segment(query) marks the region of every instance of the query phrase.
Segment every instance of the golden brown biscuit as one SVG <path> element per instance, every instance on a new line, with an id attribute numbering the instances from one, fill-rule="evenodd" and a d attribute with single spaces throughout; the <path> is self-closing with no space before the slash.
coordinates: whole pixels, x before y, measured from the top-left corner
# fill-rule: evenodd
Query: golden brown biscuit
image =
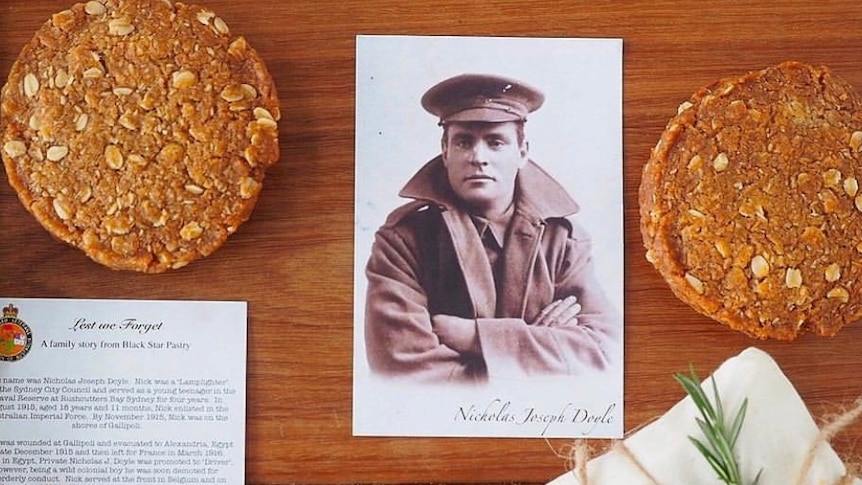
<path id="1" fill-rule="evenodd" d="M 789 62 L 737 78 L 723 80 L 697 91 L 668 124 L 643 171 L 639 196 L 642 234 L 648 257 L 679 298 L 700 312 L 753 337 L 792 340 L 805 331 L 830 336 L 862 317 L 862 193 L 858 190 L 862 172 L 862 101 L 851 86 L 825 68 Z"/>
<path id="2" fill-rule="evenodd" d="M 216 250 L 250 216 L 261 189 L 265 170 L 278 160 L 277 123 L 280 109 L 273 81 L 262 60 L 242 37 L 232 37 L 224 20 L 205 8 L 160 0 L 101 0 L 77 4 L 47 20 L 21 52 L 0 95 L 0 149 L 9 181 L 26 208 L 56 237 L 83 250 L 90 258 L 111 268 L 155 273 L 183 266 Z"/>

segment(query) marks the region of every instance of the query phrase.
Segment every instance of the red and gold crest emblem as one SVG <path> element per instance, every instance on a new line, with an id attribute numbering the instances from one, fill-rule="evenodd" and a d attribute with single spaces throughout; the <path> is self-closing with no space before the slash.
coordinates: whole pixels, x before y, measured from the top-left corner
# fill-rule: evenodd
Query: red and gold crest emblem
<path id="1" fill-rule="evenodd" d="M 3 307 L 3 315 L 0 319 L 0 361 L 16 361 L 22 359 L 30 350 L 32 343 L 32 334 L 28 325 L 18 317 L 19 309 L 10 303 L 9 305 Z"/>

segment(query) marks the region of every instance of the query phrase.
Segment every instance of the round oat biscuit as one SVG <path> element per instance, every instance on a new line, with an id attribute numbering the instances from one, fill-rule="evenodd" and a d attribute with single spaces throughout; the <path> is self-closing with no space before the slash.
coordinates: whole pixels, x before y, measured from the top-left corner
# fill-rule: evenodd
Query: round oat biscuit
<path id="1" fill-rule="evenodd" d="M 212 253 L 250 216 L 261 189 L 265 170 L 278 160 L 277 123 L 280 109 L 273 81 L 262 60 L 243 37 L 232 37 L 225 21 L 206 8 L 161 0 L 100 0 L 77 4 L 47 20 L 22 50 L 0 95 L 0 149 L 8 178 L 24 206 L 54 236 L 84 251 L 90 258 L 111 268 L 155 273 L 182 266 Z"/>
<path id="2" fill-rule="evenodd" d="M 862 174 L 862 100 L 850 85 L 824 68 L 791 61 L 740 77 L 723 80 L 696 92 L 669 122 L 643 171 L 639 197 L 642 235 L 649 259 L 679 298 L 698 311 L 752 337 L 792 340 L 806 331 L 830 337 L 862 316 L 862 193 L 858 188 Z"/>

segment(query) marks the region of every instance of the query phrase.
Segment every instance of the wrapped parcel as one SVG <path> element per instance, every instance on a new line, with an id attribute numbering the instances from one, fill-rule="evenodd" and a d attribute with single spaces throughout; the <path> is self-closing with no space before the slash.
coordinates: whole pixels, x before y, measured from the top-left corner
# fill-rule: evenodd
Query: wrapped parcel
<path id="1" fill-rule="evenodd" d="M 714 379 L 726 414 L 733 417 L 744 400 L 748 397 L 748 410 L 734 452 L 746 483 L 751 483 L 762 469 L 759 485 L 831 485 L 843 484 L 862 485 L 862 479 L 846 477 L 846 466 L 824 438 L 802 399 L 775 362 L 767 353 L 755 348 L 750 348 L 725 362 L 701 385 L 708 396 L 713 397 L 712 379 Z M 586 467 L 587 483 L 583 483 L 574 470 L 551 481 L 550 485 L 722 485 L 715 472 L 691 442 L 689 436 L 703 440 L 703 436 L 696 422 L 699 412 L 691 398 L 686 397 L 658 419 L 618 443 L 607 452 L 590 460 Z"/>

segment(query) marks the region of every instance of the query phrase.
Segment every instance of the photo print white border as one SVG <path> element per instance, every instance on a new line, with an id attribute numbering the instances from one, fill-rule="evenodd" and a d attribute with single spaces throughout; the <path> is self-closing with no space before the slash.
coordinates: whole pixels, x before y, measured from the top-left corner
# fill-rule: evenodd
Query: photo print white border
<path id="1" fill-rule="evenodd" d="M 443 386 L 416 384 L 378 379 L 369 370 L 364 347 L 365 269 L 376 230 L 384 223 L 389 212 L 409 201 L 398 197 L 399 190 L 422 165 L 440 152 L 440 132 L 436 118 L 421 107 L 420 99 L 427 89 L 446 78 L 465 73 L 487 73 L 518 79 L 543 91 L 546 103 L 530 116 L 526 126 L 531 158 L 566 188 L 581 208 L 574 218 L 592 237 L 596 273 L 607 296 L 623 316 L 623 292 L 622 39 L 407 36 L 358 36 L 356 50 L 356 137 L 353 434 L 359 436 L 534 437 L 578 437 L 619 438 L 623 431 L 623 354 L 621 341 L 618 362 L 609 370 L 597 375 L 536 377 L 525 379 L 496 379 L 483 386 Z"/>

